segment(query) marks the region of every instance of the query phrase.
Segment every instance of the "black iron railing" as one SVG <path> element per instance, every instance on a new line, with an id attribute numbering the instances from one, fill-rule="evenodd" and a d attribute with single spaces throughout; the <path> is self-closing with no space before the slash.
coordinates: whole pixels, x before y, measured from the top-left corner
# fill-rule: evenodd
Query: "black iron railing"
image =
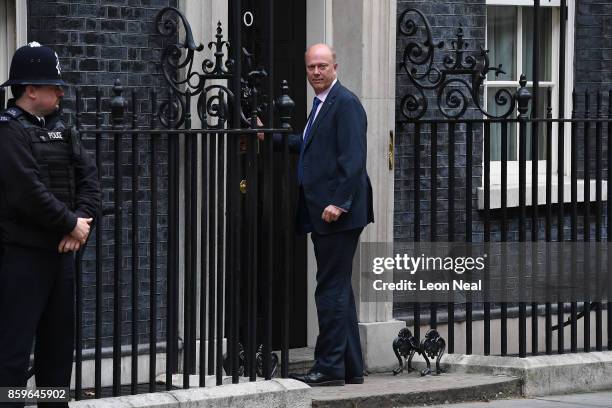
<path id="1" fill-rule="evenodd" d="M 280 146 L 273 146 L 272 134 L 288 135 L 293 105 L 286 80 L 277 88 L 270 72 L 254 66 L 253 57 L 240 47 L 240 10 L 233 10 L 232 46 L 226 42 L 219 22 L 216 38 L 209 46 L 214 58 L 205 61 L 200 72 L 193 65 L 194 54 L 205 49 L 194 41 L 187 20 L 176 8 L 165 8 L 158 14 L 157 23 L 160 34 L 175 39 L 180 24 L 184 27 L 185 41 L 167 46 L 162 56 L 162 71 L 170 89 L 162 94 L 152 89 L 145 95 L 125 91 L 117 79 L 110 102 L 110 125 L 103 124 L 105 102 L 99 89 L 95 95 L 95 127 L 85 125 L 81 91 L 77 91 L 76 120 L 83 139 L 91 139 L 107 206 L 100 212 L 93 251 L 95 279 L 95 308 L 94 396 L 103 396 L 103 362 L 104 336 L 112 338 L 112 395 L 122 394 L 122 358 L 130 357 L 130 393 L 141 391 L 138 359 L 144 336 L 148 336 L 148 391 L 156 391 L 157 355 L 165 352 L 165 389 L 172 389 L 173 374 L 183 374 L 182 387 L 189 388 L 191 374 L 199 374 L 199 386 L 206 386 L 206 376 L 214 376 L 214 383 L 220 385 L 227 374 L 235 384 L 243 374 L 253 381 L 258 377 L 288 376 L 288 364 L 293 221 L 289 186 L 293 175 L 286 137 Z M 84 287 L 80 273 L 77 283 L 77 323 L 75 397 L 84 398 L 83 371 L 83 339 Z M 280 326 L 281 367 L 277 375 L 278 356 L 272 352 L 272 330 L 277 321 Z M 272 301 L 282 299 L 282 319 L 273 319 Z M 152 101 L 150 112 L 139 112 L 139 99 Z M 192 112 L 196 112 L 201 127 L 192 129 Z M 272 244 L 277 236 L 285 237 L 280 248 Z M 272 289 L 276 280 L 283 282 L 281 292 Z M 272 49 L 268 50 L 267 63 L 272 66 Z M 258 302 L 264 306 L 263 314 L 257 311 Z M 112 284 L 112 297 L 104 294 Z M 104 324 L 111 320 L 112 330 Z"/>
<path id="2" fill-rule="evenodd" d="M 516 91 L 501 89 L 494 94 L 495 111 L 490 112 L 483 100 L 483 89 L 488 72 L 504 75 L 501 65 L 490 67 L 488 51 L 473 46 L 470 51 L 460 28 L 444 58 L 436 58 L 437 49 L 444 49 L 444 43 L 434 41 L 432 28 L 421 11 L 409 7 L 400 13 L 398 23 L 398 40 L 405 47 L 399 65 L 399 76 L 408 79 L 407 92 L 399 97 L 397 130 L 404 147 L 412 146 L 406 157 L 410 159 L 412 206 L 408 209 L 415 213 L 411 238 L 415 241 L 476 242 L 606 242 L 612 221 L 612 210 L 603 197 L 604 182 L 611 180 L 612 144 L 612 91 L 608 92 L 608 112 L 604 113 L 603 92 L 578 94 L 574 91 L 571 118 L 565 118 L 565 25 L 566 1 L 561 1 L 559 115 L 553 119 L 552 94 L 548 90 L 545 113 L 537 111 L 540 68 L 538 36 L 534 36 L 533 81 L 528 87 L 526 77 L 522 77 Z M 519 301 L 511 303 L 467 299 L 461 302 L 402 305 L 400 310 L 396 304 L 396 316 L 411 321 L 414 334 L 418 341 L 423 318 L 427 319 L 431 328 L 437 328 L 440 315 L 448 325 L 448 351 L 453 354 L 457 340 L 453 329 L 457 314 L 465 321 L 464 351 L 471 355 L 475 336 L 482 336 L 485 355 L 493 354 L 492 346 L 497 347 L 500 355 L 508 355 L 510 346 L 518 345 L 518 355 L 524 357 L 528 355 L 527 322 L 531 318 L 531 354 L 554 353 L 553 333 L 557 333 L 556 353 L 578 352 L 578 319 L 583 321 L 582 341 L 586 352 L 591 351 L 591 311 L 594 311 L 595 337 L 594 346 L 597 351 L 604 348 L 603 330 L 612 322 L 611 314 L 603 321 L 603 312 L 610 309 L 609 283 L 612 272 L 611 261 L 601 254 L 593 258 L 591 268 L 608 271 L 597 282 L 606 288 L 597 296 L 585 296 L 580 299 L 559 299 L 555 304 Z M 568 272 L 567 279 L 581 279 L 589 268 L 588 259 L 582 264 L 559 258 L 545 262 L 545 272 L 557 267 Z M 538 341 L 538 320 L 542 313 L 545 321 L 545 344 L 542 351 Z M 537 273 L 538 264 L 523 265 L 519 280 Z M 500 320 L 499 343 L 492 344 L 492 320 Z M 517 313 L 518 332 L 509 331 L 510 315 Z M 539 0 L 534 5 L 534 27 L 539 24 Z M 474 315 L 483 320 L 483 330 L 473 328 Z M 564 337 L 563 328 L 571 325 L 569 346 Z M 566 172 L 566 145 L 570 147 L 570 167 Z M 513 261 L 502 251 L 501 263 L 507 265 Z M 607 347 L 612 349 L 612 333 L 608 330 Z M 508 285 L 511 277 L 502 275 L 502 286 Z M 612 190 L 612 185 L 606 184 L 608 197 Z M 578 110 L 578 102 L 584 103 L 584 109 Z M 492 165 L 499 169 L 493 176 Z M 594 180 L 595 195 L 590 193 Z M 513 192 L 519 196 L 515 203 Z M 595 100 L 596 110 L 590 105 Z"/>

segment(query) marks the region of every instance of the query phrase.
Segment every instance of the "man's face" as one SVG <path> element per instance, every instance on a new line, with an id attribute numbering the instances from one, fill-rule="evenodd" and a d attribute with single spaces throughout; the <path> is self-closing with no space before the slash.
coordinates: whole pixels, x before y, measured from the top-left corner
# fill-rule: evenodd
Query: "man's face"
<path id="1" fill-rule="evenodd" d="M 317 95 L 331 86 L 337 75 L 336 73 L 337 65 L 334 61 L 332 53 L 330 49 L 323 45 L 317 45 L 310 48 L 306 54 L 305 60 L 308 81 Z"/>
<path id="2" fill-rule="evenodd" d="M 64 95 L 62 87 L 54 85 L 44 85 L 40 86 L 32 86 L 31 95 L 34 96 L 33 100 L 36 110 L 45 116 L 50 114 L 58 110 L 61 100 Z"/>

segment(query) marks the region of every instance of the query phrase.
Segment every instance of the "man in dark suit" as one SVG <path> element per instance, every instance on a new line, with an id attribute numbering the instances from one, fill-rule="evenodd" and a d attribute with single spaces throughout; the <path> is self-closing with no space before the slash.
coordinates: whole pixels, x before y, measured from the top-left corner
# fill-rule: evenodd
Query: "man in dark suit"
<path id="1" fill-rule="evenodd" d="M 310 46 L 305 55 L 305 60 L 308 80 L 316 95 L 306 127 L 301 135 L 290 135 L 289 144 L 293 150 L 300 153 L 298 169 L 299 197 L 296 226 L 299 233 L 311 233 L 317 264 L 317 284 L 315 296 L 319 326 L 319 333 L 315 350 L 315 365 L 307 375 L 294 377 L 312 386 L 329 385 L 340 385 L 363 382 L 363 364 L 353 290 L 351 285 L 352 263 L 361 232 L 368 223 L 373 222 L 372 191 L 366 168 L 366 144 L 367 122 L 366 114 L 358 98 L 338 81 L 336 71 L 337 67 L 335 51 L 329 46 L 322 43 Z"/>

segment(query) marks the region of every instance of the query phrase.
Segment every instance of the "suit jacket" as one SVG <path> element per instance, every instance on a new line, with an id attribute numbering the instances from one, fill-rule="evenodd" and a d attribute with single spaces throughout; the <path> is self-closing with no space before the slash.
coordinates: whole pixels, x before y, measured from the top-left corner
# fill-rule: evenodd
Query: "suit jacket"
<path id="1" fill-rule="evenodd" d="M 367 128 L 367 119 L 366 114 L 358 98 L 338 81 L 330 91 L 314 122 L 304 149 L 303 158 L 304 173 L 303 178 L 303 196 L 298 204 L 297 229 L 302 230 L 304 221 L 299 212 L 306 210 L 312 227 L 318 234 L 329 234 L 363 227 L 374 220 L 373 213 L 372 187 L 366 169 L 367 144 L 366 140 Z M 323 210 L 330 204 L 346 210 L 336 222 L 326 223 L 321 217 Z M 303 142 L 302 134 L 289 136 L 289 146 L 292 151 L 299 153 Z"/>

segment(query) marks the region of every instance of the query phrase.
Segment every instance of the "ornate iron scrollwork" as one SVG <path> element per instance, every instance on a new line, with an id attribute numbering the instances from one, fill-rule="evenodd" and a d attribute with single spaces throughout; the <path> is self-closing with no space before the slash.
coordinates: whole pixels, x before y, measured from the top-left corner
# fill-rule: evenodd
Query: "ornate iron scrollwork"
<path id="1" fill-rule="evenodd" d="M 194 55 L 196 51 L 201 51 L 204 47 L 202 44 L 196 45 L 193 36 L 191 28 L 184 15 L 176 7 L 166 7 L 159 12 L 156 18 L 156 26 L 159 34 L 166 37 L 178 36 L 179 25 L 172 17 L 174 14 L 183 23 L 185 34 L 185 38 L 182 44 L 179 43 L 167 45 L 162 53 L 162 72 L 167 82 L 174 91 L 180 94 L 184 94 L 184 90 L 180 89 L 184 84 L 193 90 L 192 94 L 197 95 L 201 90 L 201 77 L 197 72 L 193 72 Z M 187 69 L 185 79 L 181 80 L 176 78 L 178 69 Z M 185 58 L 181 61 L 183 49 L 187 50 Z M 194 79 L 198 82 L 193 83 Z"/>
<path id="2" fill-rule="evenodd" d="M 238 346 L 238 368 L 237 372 L 239 376 L 243 376 L 247 368 L 247 360 L 245 351 L 243 346 L 239 341 Z M 223 358 L 223 367 L 227 376 L 232 375 L 232 371 L 231 362 L 228 355 L 224 353 Z"/>
<path id="3" fill-rule="evenodd" d="M 261 377 L 265 377 L 264 368 L 264 360 L 263 345 L 260 345 L 256 354 L 256 369 L 257 375 Z M 270 356 L 270 375 L 272 378 L 276 376 L 279 362 L 279 359 L 277 354 L 271 351 Z"/>
<path id="4" fill-rule="evenodd" d="M 393 374 L 397 375 L 403 372 L 405 368 L 409 372 L 413 371 L 412 365 L 412 361 L 415 353 L 419 351 L 419 342 L 408 328 L 402 328 L 393 342 L 392 347 L 399 364 L 399 367 L 393 370 Z"/>
<path id="5" fill-rule="evenodd" d="M 222 23 L 218 22 L 214 41 L 208 42 L 208 49 L 213 53 L 212 57 L 204 59 L 199 72 L 194 65 L 195 53 L 203 51 L 205 47 L 194 40 L 191 28 L 185 16 L 175 7 L 166 7 L 159 12 L 156 18 L 157 32 L 163 36 L 173 38 L 179 34 L 179 23 L 184 26 L 184 40 L 166 46 L 162 54 L 161 64 L 163 75 L 171 90 L 173 96 L 161 104 L 159 114 L 161 123 L 167 127 L 180 127 L 185 123 L 186 95 L 197 96 L 196 110 L 203 126 L 210 128 L 223 128 L 232 116 L 231 110 L 234 93 L 230 88 L 221 82 L 213 82 L 217 80 L 231 80 L 236 74 L 234 60 L 225 56 L 230 54 L 231 44 L 224 39 Z M 265 97 L 259 90 L 261 78 L 268 76 L 265 70 L 254 67 L 253 55 L 243 48 L 242 52 L 243 66 L 247 73 L 245 78 L 241 78 L 241 124 L 235 124 L 234 127 L 250 127 L 249 117 L 262 116 L 266 110 Z M 211 119 L 216 119 L 216 124 L 211 125 Z"/>
<path id="6" fill-rule="evenodd" d="M 439 375 L 443 371 L 440 366 L 440 361 L 446 349 L 446 342 L 440 335 L 438 331 L 434 329 L 429 329 L 425 335 L 425 338 L 421 342 L 420 348 L 421 352 L 426 361 L 427 366 L 421 373 L 422 376 L 427 375 L 432 373 L 429 359 L 436 358 L 436 374 Z"/>
<path id="7" fill-rule="evenodd" d="M 420 344 L 408 328 L 402 328 L 393 342 L 392 347 L 399 364 L 398 368 L 393 370 L 394 376 L 402 373 L 405 369 L 409 372 L 413 371 L 412 362 L 413 358 L 416 353 L 420 354 L 424 359 L 426 363 L 426 367 L 421 372 L 421 376 L 432 374 L 430 359 L 436 358 L 436 374 L 438 375 L 443 372 L 440 365 L 440 361 L 446 349 L 446 342 L 435 329 L 428 330 Z"/>
<path id="8" fill-rule="evenodd" d="M 460 119 L 466 112 L 471 100 L 476 108 L 489 118 L 506 118 L 513 113 L 516 100 L 515 95 L 506 89 L 499 89 L 494 96 L 495 104 L 502 108 L 502 113 L 498 115 L 490 114 L 481 102 L 480 89 L 488 73 L 492 71 L 496 77 L 505 73 L 500 65 L 496 67 L 490 67 L 488 51 L 480 47 L 475 56 L 467 52 L 469 44 L 465 41 L 462 28 L 458 28 L 456 40 L 451 41 L 452 51 L 442 58 L 442 69 L 435 66 L 435 50 L 444 48 L 444 42 L 434 42 L 431 27 L 426 17 L 420 10 L 409 8 L 400 15 L 398 23 L 398 37 L 405 37 L 411 40 L 406 44 L 399 67 L 405 71 L 417 94 L 409 93 L 404 96 L 400 103 L 401 114 L 409 120 L 418 120 L 424 116 L 428 108 L 426 90 L 436 91 L 438 110 L 449 119 Z"/>
<path id="9" fill-rule="evenodd" d="M 239 341 L 238 346 L 238 375 L 242 376 L 249 372 L 249 364 L 246 353 L 242 344 Z M 264 377 L 263 360 L 263 346 L 261 343 L 257 349 L 255 367 L 257 377 Z M 270 369 L 271 377 L 275 377 L 278 371 L 279 359 L 276 353 L 272 352 L 270 355 Z M 232 375 L 231 367 L 231 363 L 227 354 L 224 354 L 223 359 L 223 365 L 226 375 Z"/>

